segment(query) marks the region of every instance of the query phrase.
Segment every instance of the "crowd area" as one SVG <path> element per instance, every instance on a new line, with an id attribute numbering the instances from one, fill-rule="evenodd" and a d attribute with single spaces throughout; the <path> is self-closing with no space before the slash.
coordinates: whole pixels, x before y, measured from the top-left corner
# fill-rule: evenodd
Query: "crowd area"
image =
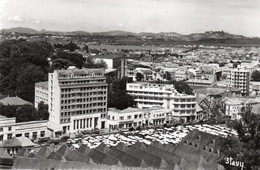
<path id="1" fill-rule="evenodd" d="M 146 143 L 144 144 L 150 145 L 153 141 L 157 141 L 163 144 L 171 144 L 176 145 L 181 142 L 182 139 L 192 130 L 196 129 L 200 131 L 209 133 L 213 135 L 219 136 L 226 137 L 230 135 L 237 135 L 236 131 L 227 127 L 223 125 L 212 125 L 205 124 L 201 125 L 193 125 L 172 127 L 154 128 L 139 130 L 130 131 L 128 130 L 122 131 L 118 133 L 90 136 L 85 136 L 80 138 L 68 139 L 67 144 L 73 149 L 79 148 L 82 144 L 86 145 L 90 148 L 96 148 L 102 143 L 106 144 L 109 147 L 115 146 L 120 143 L 124 143 L 127 146 L 133 145 L 137 142 Z"/>

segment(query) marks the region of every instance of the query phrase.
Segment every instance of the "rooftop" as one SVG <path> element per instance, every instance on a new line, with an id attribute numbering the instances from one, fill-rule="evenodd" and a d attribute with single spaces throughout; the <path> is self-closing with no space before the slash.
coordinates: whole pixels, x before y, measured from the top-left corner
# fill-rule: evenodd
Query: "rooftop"
<path id="1" fill-rule="evenodd" d="M 33 105 L 33 104 L 18 97 L 8 97 L 1 99 L 0 102 L 1 103 L 4 105 Z"/>
<path id="2" fill-rule="evenodd" d="M 71 77 L 69 78 L 75 77 L 79 78 L 84 77 L 94 77 L 98 76 L 99 77 L 104 75 L 104 70 L 100 68 L 90 68 L 92 69 L 87 68 L 84 68 L 80 69 L 74 69 L 60 70 L 56 70 L 60 78 L 61 77 L 66 77 L 64 78 Z"/>
<path id="3" fill-rule="evenodd" d="M 41 82 L 35 83 L 35 86 L 39 86 L 43 87 L 48 88 L 48 81 L 43 81 L 45 82 Z"/>
<path id="4" fill-rule="evenodd" d="M 28 147 L 36 145 L 28 138 L 26 137 L 14 137 L 14 138 L 7 140 L 3 141 L 3 142 L 0 146 L 1 147 L 5 148 L 14 147 Z"/>

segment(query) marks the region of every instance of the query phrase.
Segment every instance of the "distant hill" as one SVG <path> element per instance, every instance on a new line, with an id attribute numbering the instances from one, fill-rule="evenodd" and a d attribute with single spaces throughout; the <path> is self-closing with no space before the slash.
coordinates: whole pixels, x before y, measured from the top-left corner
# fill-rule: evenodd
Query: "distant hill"
<path id="1" fill-rule="evenodd" d="M 7 29 L 2 29 L 1 32 L 6 32 L 10 33 L 15 32 L 16 33 L 31 34 L 36 34 L 40 32 L 38 31 L 30 28 L 22 27 L 17 27 L 13 28 Z"/>
<path id="2" fill-rule="evenodd" d="M 259 44 L 260 46 L 260 38 L 254 37 L 255 38 L 251 38 L 241 35 L 232 34 L 222 31 L 207 31 L 203 33 L 194 33 L 187 35 L 181 34 L 174 32 L 162 32 L 158 33 L 144 32 L 136 33 L 118 30 L 113 31 L 101 32 L 94 32 L 92 33 L 84 31 L 79 30 L 79 31 L 64 32 L 43 30 L 39 31 L 29 28 L 19 27 L 15 27 L 17 28 L 4 29 L 0 31 L 3 32 L 7 32 L 11 33 L 12 32 L 26 34 L 41 34 L 62 35 L 69 35 L 90 36 L 88 35 L 97 36 L 123 36 L 121 37 L 129 36 L 140 37 L 145 38 L 146 37 L 149 39 L 163 39 L 168 41 L 185 42 L 201 42 L 201 43 L 205 42 L 210 43 L 210 42 L 215 43 L 237 43 L 242 44 L 243 42 L 248 43 Z"/>
<path id="3" fill-rule="evenodd" d="M 132 32 L 129 32 L 118 30 L 114 31 L 102 32 L 95 32 L 91 34 L 95 35 L 110 36 L 129 36 L 127 35 L 137 36 L 137 34 Z"/>

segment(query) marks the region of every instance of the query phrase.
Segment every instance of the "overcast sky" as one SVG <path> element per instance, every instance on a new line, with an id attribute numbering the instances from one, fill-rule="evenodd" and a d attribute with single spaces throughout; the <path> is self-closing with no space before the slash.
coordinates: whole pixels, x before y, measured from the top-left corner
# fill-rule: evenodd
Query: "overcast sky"
<path id="1" fill-rule="evenodd" d="M 222 30 L 226 32 L 250 36 L 260 36 L 260 0 L 0 0 L 0 28 L 23 27 L 28 27 L 39 30 L 44 29 L 54 31 L 71 31 L 82 30 L 92 32 L 119 30 L 138 32 L 176 32 L 186 34 L 209 31 L 211 30 L 215 31 Z"/>

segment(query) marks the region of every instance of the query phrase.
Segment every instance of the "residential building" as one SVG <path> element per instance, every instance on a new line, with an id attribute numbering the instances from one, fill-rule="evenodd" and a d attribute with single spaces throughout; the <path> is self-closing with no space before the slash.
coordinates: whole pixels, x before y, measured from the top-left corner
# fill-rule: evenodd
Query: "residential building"
<path id="1" fill-rule="evenodd" d="M 49 117 L 49 121 L 62 126 L 64 133 L 77 132 L 83 130 L 89 130 L 97 128 L 105 128 L 105 119 L 107 111 L 107 85 L 106 80 L 103 69 L 81 69 L 71 68 L 73 69 L 61 70 L 56 70 L 52 73 L 49 73 L 49 90 L 48 99 L 49 111 L 50 115 Z"/>
<path id="2" fill-rule="evenodd" d="M 174 119 L 181 120 L 181 119 L 185 122 L 196 121 L 196 107 L 195 109 L 196 101 L 196 96 L 194 95 L 181 94 L 177 92 L 177 90 L 172 86 L 174 85 L 158 84 L 139 82 L 134 82 L 132 83 L 127 83 L 127 85 L 126 89 L 128 94 L 134 97 L 134 98 L 137 103 L 137 107 L 140 108 L 144 109 L 153 107 L 157 106 L 172 110 L 172 116 Z"/>
<path id="3" fill-rule="evenodd" d="M 241 91 L 241 95 L 244 96 L 248 96 L 249 94 L 249 90 L 250 76 L 250 72 L 249 70 L 241 69 L 235 69 L 231 71 L 231 77 L 230 86 L 232 87 L 236 87 L 240 89 Z"/>
<path id="4" fill-rule="evenodd" d="M 44 104 L 48 104 L 48 81 L 44 82 L 35 83 L 35 100 L 34 105 L 35 103 L 35 108 L 38 108 L 38 104 L 42 101 Z"/>
<path id="5" fill-rule="evenodd" d="M 253 106 L 259 104 L 260 104 L 260 98 L 244 98 L 246 97 L 241 98 L 235 97 L 237 98 L 225 98 L 224 101 L 224 105 L 225 115 L 230 116 L 232 120 L 236 119 L 240 119 L 241 117 L 240 113 L 243 112 L 241 111 L 242 107 L 246 107 Z"/>

